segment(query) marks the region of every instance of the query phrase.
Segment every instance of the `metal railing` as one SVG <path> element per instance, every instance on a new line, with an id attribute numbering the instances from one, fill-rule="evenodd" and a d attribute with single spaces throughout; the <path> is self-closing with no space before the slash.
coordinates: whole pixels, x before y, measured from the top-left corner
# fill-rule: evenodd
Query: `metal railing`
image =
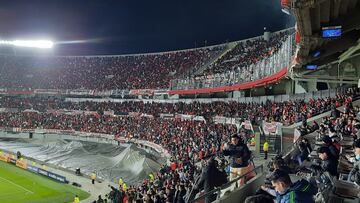
<path id="1" fill-rule="evenodd" d="M 190 203 L 195 203 L 206 198 L 207 197 L 214 194 L 218 194 L 217 195 L 216 199 L 219 199 L 221 194 L 221 190 L 224 190 L 229 188 L 235 184 L 236 184 L 235 188 L 234 189 L 239 187 L 237 183 L 240 179 L 244 178 L 248 175 L 254 172 L 258 175 L 259 174 L 264 172 L 264 168 L 263 165 L 262 165 L 255 167 L 255 168 L 248 172 L 227 183 L 223 184 L 223 185 L 212 190 L 194 199 L 189 199 L 185 202 Z M 250 179 L 251 180 L 254 178 Z"/>

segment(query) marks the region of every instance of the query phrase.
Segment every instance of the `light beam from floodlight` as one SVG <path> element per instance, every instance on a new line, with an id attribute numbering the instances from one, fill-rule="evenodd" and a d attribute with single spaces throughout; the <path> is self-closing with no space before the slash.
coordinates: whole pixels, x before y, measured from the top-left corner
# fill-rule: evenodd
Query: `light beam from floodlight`
<path id="1" fill-rule="evenodd" d="M 15 46 L 24 47 L 43 48 L 52 48 L 53 46 L 53 42 L 48 40 L 16 40 L 12 42 Z"/>
<path id="2" fill-rule="evenodd" d="M 0 41 L 0 44 L 12 45 L 20 47 L 40 48 L 52 48 L 54 44 L 52 41 L 46 40 L 16 40 L 12 41 Z"/>

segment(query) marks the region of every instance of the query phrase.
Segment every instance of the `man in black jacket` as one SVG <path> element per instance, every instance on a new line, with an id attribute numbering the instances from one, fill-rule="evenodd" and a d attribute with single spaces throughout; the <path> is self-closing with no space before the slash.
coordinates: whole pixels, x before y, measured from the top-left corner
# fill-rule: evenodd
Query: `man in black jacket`
<path id="1" fill-rule="evenodd" d="M 236 178 L 249 172 L 253 169 L 253 165 L 249 163 L 251 158 L 251 153 L 246 144 L 244 144 L 236 134 L 235 134 L 231 136 L 231 144 L 228 146 L 225 145 L 225 149 L 223 150 L 223 154 L 226 156 L 230 156 L 232 159 L 231 164 L 231 168 L 230 181 Z M 241 178 L 239 181 L 239 186 L 244 184 L 245 182 L 245 178 Z M 253 174 L 249 174 L 249 178 L 254 175 Z"/>
<path id="2" fill-rule="evenodd" d="M 325 144 L 325 145 L 330 151 L 332 156 L 337 159 L 339 158 L 339 151 L 334 144 L 334 143 L 331 138 L 327 135 L 325 135 L 322 139 L 322 140 Z"/>
<path id="3" fill-rule="evenodd" d="M 204 192 L 207 193 L 212 190 L 216 187 L 218 187 L 226 183 L 227 181 L 227 176 L 225 172 L 220 171 L 217 167 L 217 161 L 213 159 L 215 158 L 210 158 L 210 159 L 207 166 L 202 173 L 200 178 L 195 187 L 196 189 L 201 190 L 201 188 L 204 188 Z M 205 203 L 209 203 L 215 200 L 217 195 L 218 194 L 214 193 L 209 195 L 205 197 Z"/>
<path id="4" fill-rule="evenodd" d="M 316 173 L 321 174 L 325 172 L 329 172 L 330 175 L 334 177 L 338 177 L 337 166 L 338 168 L 338 161 L 332 154 L 330 150 L 327 146 L 323 146 L 318 149 L 317 152 L 321 161 L 322 161 L 321 166 L 312 166 L 312 168 Z"/>

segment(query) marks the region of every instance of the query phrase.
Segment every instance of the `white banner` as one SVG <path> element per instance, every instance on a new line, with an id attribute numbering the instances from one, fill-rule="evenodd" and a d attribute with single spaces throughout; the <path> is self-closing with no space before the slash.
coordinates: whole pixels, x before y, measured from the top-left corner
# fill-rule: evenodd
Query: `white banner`
<path id="1" fill-rule="evenodd" d="M 271 123 L 263 121 L 262 125 L 262 129 L 263 129 L 265 134 L 267 135 L 272 134 L 279 135 L 281 130 L 282 124 L 283 123 L 275 122 L 271 122 Z"/>
<path id="2" fill-rule="evenodd" d="M 299 138 L 301 136 L 301 132 L 296 128 L 294 130 L 294 138 L 293 142 L 295 143 Z"/>
<path id="3" fill-rule="evenodd" d="M 218 116 L 214 116 L 216 117 L 213 117 L 213 121 L 218 124 L 229 124 L 236 125 L 238 127 L 242 126 L 241 125 L 241 119 L 239 118 L 231 118 Z"/>
<path id="4" fill-rule="evenodd" d="M 240 127 L 240 129 L 243 125 L 245 129 L 249 130 L 254 131 L 253 128 L 252 123 L 251 125 L 251 121 L 247 120 L 245 120 L 245 121 L 241 123 Z"/>

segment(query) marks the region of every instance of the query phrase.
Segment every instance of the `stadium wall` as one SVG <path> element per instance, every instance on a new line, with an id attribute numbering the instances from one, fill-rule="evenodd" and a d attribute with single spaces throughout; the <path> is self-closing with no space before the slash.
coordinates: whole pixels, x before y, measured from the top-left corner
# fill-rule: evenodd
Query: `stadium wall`
<path id="1" fill-rule="evenodd" d="M 276 82 L 285 76 L 288 72 L 288 67 L 285 67 L 276 73 L 272 75 L 259 80 L 253 81 L 231 86 L 225 86 L 213 88 L 196 89 L 180 90 L 169 90 L 169 94 L 171 95 L 178 94 L 192 94 L 209 93 L 222 92 L 231 91 L 235 91 L 253 88 L 256 87 L 263 86 Z"/>
<path id="2" fill-rule="evenodd" d="M 30 165 L 28 162 L 28 160 L 22 158 L 18 159 L 15 158 L 15 155 L 8 152 L 5 153 L 0 150 L 1 152 L 0 157 L 0 161 L 6 162 L 7 163 L 12 164 L 22 169 L 27 170 L 33 173 L 39 174 L 46 177 L 59 182 L 62 183 L 68 183 L 68 181 L 66 177 L 60 175 L 41 168 L 34 166 Z"/>

